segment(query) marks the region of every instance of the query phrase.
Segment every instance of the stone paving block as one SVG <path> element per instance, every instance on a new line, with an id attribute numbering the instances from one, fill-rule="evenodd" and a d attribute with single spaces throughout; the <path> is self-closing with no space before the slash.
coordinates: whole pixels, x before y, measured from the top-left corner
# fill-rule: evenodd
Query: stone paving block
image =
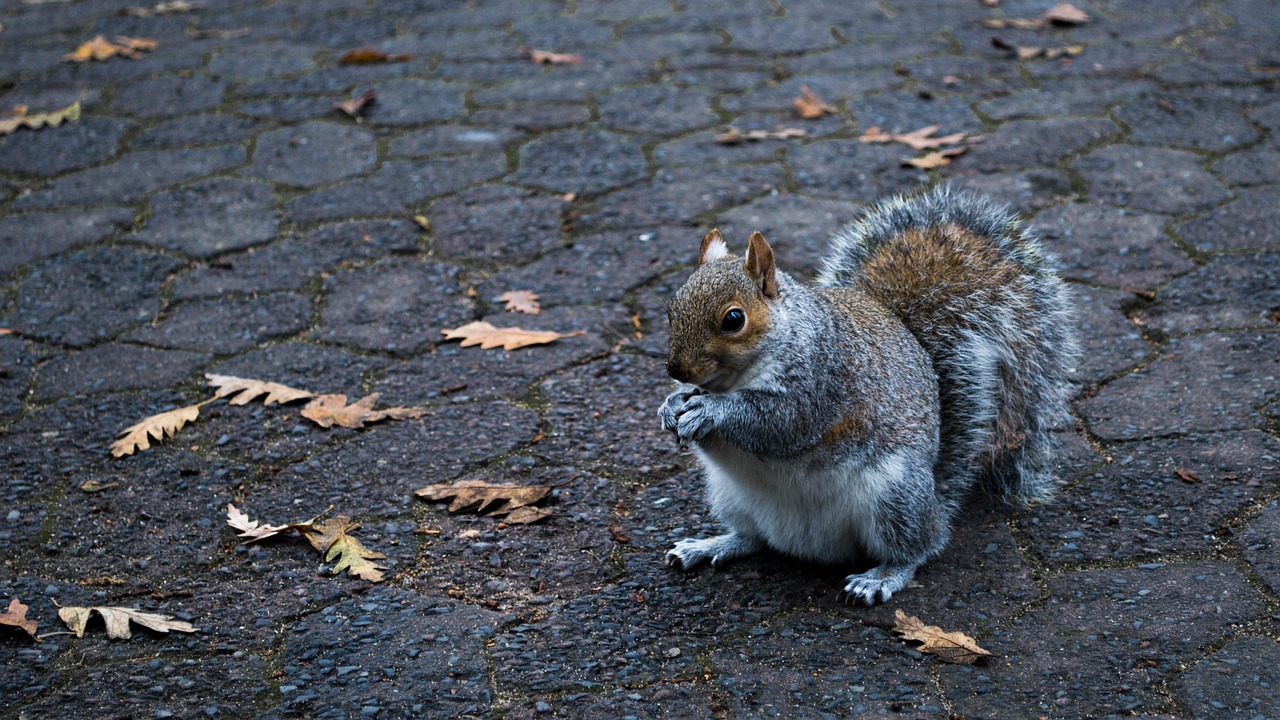
<path id="1" fill-rule="evenodd" d="M 501 152 L 506 145 L 523 137 L 523 133 L 500 125 L 492 126 L 469 126 L 445 125 L 415 132 L 392 140 L 389 145 L 390 154 L 394 156 L 421 157 L 436 155 L 482 152 L 489 153 Z"/>
<path id="2" fill-rule="evenodd" d="M 1109 106 L 1138 97 L 1151 96 L 1156 90 L 1156 85 L 1148 81 L 1125 79 L 1100 82 L 1097 78 L 1056 77 L 1046 79 L 1039 87 L 982 101 L 976 105 L 977 112 L 996 120 L 1010 120 L 1043 117 L 1088 115 L 1103 116 Z"/>
<path id="3" fill-rule="evenodd" d="M 466 113 L 463 98 L 464 87 L 458 85 L 414 79 L 400 79 L 380 82 L 373 87 L 377 94 L 377 99 L 365 112 L 365 118 L 370 122 L 385 125 L 415 125 L 458 117 Z"/>
<path id="4" fill-rule="evenodd" d="M 1016 120 L 1005 123 L 966 153 L 953 161 L 957 172 L 972 168 L 984 172 L 1030 167 L 1053 166 L 1060 161 L 1105 141 L 1118 138 L 1122 131 L 1109 120 L 1084 118 L 1063 118 L 1036 120 Z"/>
<path id="5" fill-rule="evenodd" d="M 1218 174 L 1228 183 L 1238 186 L 1247 186 L 1280 183 L 1280 149 L 1275 150 L 1265 150 L 1229 155 L 1213 165 L 1211 169 Z"/>
<path id="6" fill-rule="evenodd" d="M 746 237 L 757 230 L 766 237 L 774 251 L 779 268 L 794 275 L 812 278 L 820 266 L 821 258 L 827 253 L 831 235 L 859 215 L 862 209 L 857 203 L 813 198 L 800 195 L 778 194 L 763 197 L 720 214 L 717 224 L 735 254 L 745 255 Z M 686 262 L 696 262 L 697 248 L 690 242 L 683 257 Z"/>
<path id="7" fill-rule="evenodd" d="M 1080 332 L 1083 352 L 1077 361 L 1074 378 L 1081 382 L 1099 383 L 1118 374 L 1134 370 L 1153 357 L 1155 352 L 1143 339 L 1139 327 L 1126 316 L 1125 309 L 1135 303 L 1136 297 L 1130 293 L 1093 288 L 1074 284 L 1071 288 L 1077 312 L 1076 322 Z"/>
<path id="8" fill-rule="evenodd" d="M 464 324 L 470 320 L 457 279 L 458 268 L 447 264 L 405 259 L 393 259 L 370 266 L 337 272 L 325 281 L 327 294 L 319 327 L 311 334 L 314 339 L 361 348 L 399 354 L 416 352 L 428 344 L 442 341 L 441 330 Z"/>
<path id="9" fill-rule="evenodd" d="M 200 265 L 173 282 L 174 298 L 181 299 L 302 289 L 315 278 L 345 263 L 416 252 L 419 248 L 420 229 L 409 220 L 394 220 L 326 224 L 301 237 L 291 236 L 257 250 L 227 255 Z"/>
<path id="10" fill-rule="evenodd" d="M 571 16 L 560 15 L 554 16 L 538 16 L 520 19 L 513 23 L 511 30 L 514 36 L 508 44 L 522 43 L 524 46 L 558 52 L 576 52 L 582 49 L 611 43 L 615 37 L 611 24 L 575 14 Z"/>
<path id="11" fill-rule="evenodd" d="M 40 367 L 35 380 L 34 398 L 40 401 L 69 396 L 78 396 L 107 392 L 117 392 L 140 389 L 160 389 L 185 383 L 195 376 L 196 369 L 209 361 L 211 356 L 195 352 L 162 350 L 125 344 L 105 343 L 85 350 L 57 355 Z"/>
<path id="12" fill-rule="evenodd" d="M 588 123 L 591 119 L 591 112 L 585 105 L 578 105 L 556 104 L 557 105 L 511 105 L 500 108 L 490 108 L 478 111 L 470 117 L 473 122 L 490 125 L 503 126 L 518 131 L 537 131 L 566 129 Z"/>
<path id="13" fill-rule="evenodd" d="M 375 161 L 374 138 L 367 132 L 358 128 L 331 122 L 311 122 L 296 126 L 268 132 L 259 136 L 252 165 L 247 171 L 254 176 L 291 185 L 309 188 L 361 173 L 373 167 Z"/>
<path id="14" fill-rule="evenodd" d="M 228 82 L 293 75 L 314 69 L 316 55 L 322 50 L 315 46 L 276 42 L 259 43 L 250 50 L 242 48 L 235 50 L 226 48 L 212 54 L 205 72 L 214 79 Z M 243 94 L 244 85 L 237 87 L 237 93 Z"/>
<path id="15" fill-rule="evenodd" d="M 1126 141 L 1130 143 L 1215 151 L 1222 151 L 1250 144 L 1258 139 L 1258 134 L 1240 113 L 1240 109 L 1211 99 L 1171 93 L 1149 96 L 1120 106 L 1114 111 L 1117 117 L 1133 129 Z"/>
<path id="16" fill-rule="evenodd" d="M 734 166 L 710 178 L 698 167 L 662 168 L 650 181 L 608 194 L 583 210 L 581 220 L 582 227 L 607 228 L 630 227 L 647 228 L 659 222 L 666 224 L 695 224 L 704 213 L 727 205 L 741 203 L 774 190 L 783 181 L 783 173 L 775 166 Z"/>
<path id="17" fill-rule="evenodd" d="M 844 140 L 823 140 L 794 149 L 788 153 L 788 163 L 793 168 L 798 185 L 813 192 L 829 195 L 845 200 L 870 203 L 889 195 L 908 192 L 920 186 L 925 178 L 924 173 L 914 169 L 901 167 L 901 158 L 911 157 L 911 149 L 894 144 L 866 144 Z"/>
<path id="18" fill-rule="evenodd" d="M 512 620 L 508 616 L 463 603 L 386 588 L 376 588 L 360 597 L 334 605 L 299 621 L 285 646 L 279 690 L 281 711 L 288 716 L 318 713 L 317 717 L 396 716 L 428 718 L 449 718 L 461 715 L 488 716 L 493 700 L 488 674 L 486 643 Z"/>
<path id="19" fill-rule="evenodd" d="M 480 188 L 434 203 L 426 214 L 431 223 L 432 248 L 435 253 L 447 258 L 505 263 L 526 262 L 561 246 L 561 218 L 569 204 L 564 200 L 505 186 L 492 185 Z"/>
<path id="20" fill-rule="evenodd" d="M 727 145 L 716 142 L 715 137 L 721 134 L 721 128 L 687 135 L 678 139 L 660 143 L 653 148 L 653 156 L 656 163 L 662 166 L 691 165 L 705 168 L 709 165 L 725 165 L 744 162 L 769 161 L 781 156 L 788 146 L 788 141 L 772 139 L 756 142 L 746 142 L 734 145 Z M 752 128 L 740 127 L 738 118 L 730 127 L 748 133 Z"/>
<path id="21" fill-rule="evenodd" d="M 1049 599 L 1013 625 L 978 641 L 1001 658 L 999 663 L 971 666 L 939 665 L 940 683 L 957 713 L 970 717 L 1098 717 L 1136 712 L 1155 713 L 1172 710 L 1163 689 L 1163 676 L 1177 668 L 1180 658 L 1192 657 L 1231 631 L 1232 624 L 1246 622 L 1266 612 L 1262 598 L 1231 565 L 1221 561 L 1200 561 L 1191 563 L 1080 571 L 1063 574 L 1049 581 Z"/>
<path id="22" fill-rule="evenodd" d="M 1235 200 L 1211 211 L 1196 219 L 1178 225 L 1175 230 L 1188 242 L 1203 252 L 1226 251 L 1241 251 L 1253 249 L 1280 249 L 1280 220 L 1274 210 L 1280 199 L 1280 187 L 1265 186 L 1254 188 L 1244 188 L 1239 191 Z"/>
<path id="23" fill-rule="evenodd" d="M 976 57 L 959 57 L 952 55 L 939 55 L 903 61 L 898 64 L 906 70 L 916 87 L 935 92 L 951 92 L 957 90 L 986 96 L 1009 93 L 1026 88 L 1026 83 L 1017 71 L 1016 64 L 1003 57 L 989 55 L 985 50 Z M 949 81 L 952 77 L 959 82 Z"/>
<path id="24" fill-rule="evenodd" d="M 270 186 L 229 178 L 212 178 L 155 195 L 151 201 L 151 213 L 142 229 L 131 237 L 148 245 L 176 250 L 200 257 L 207 257 L 264 243 L 274 238 L 278 222 L 272 207 L 274 200 Z"/>
<path id="25" fill-rule="evenodd" d="M 284 77 L 250 81 L 239 84 L 236 91 L 237 97 L 262 101 L 274 98 L 278 100 L 298 96 L 319 96 L 310 98 L 319 109 L 327 98 L 329 102 L 327 116 L 336 119 L 346 117 L 335 112 L 330 101 L 341 99 L 342 95 L 354 96 L 364 89 L 368 89 L 378 83 L 422 71 L 422 62 L 401 62 L 388 64 L 352 65 L 340 65 L 325 67 L 301 74 Z M 269 107 L 268 103 L 259 107 Z"/>
<path id="26" fill-rule="evenodd" d="M 35 260 L 56 254 L 76 245 L 99 242 L 114 233 L 131 225 L 135 212 L 128 208 L 105 208 L 76 212 L 46 213 L 32 213 L 8 216 L 0 220 L 0 244 L 6 249 L 0 256 L 0 273 L 8 274 L 18 267 Z"/>
<path id="27" fill-rule="evenodd" d="M 1237 536 L 1233 543 L 1243 554 L 1250 566 L 1262 579 L 1273 592 L 1280 592 L 1280 556 L 1276 552 L 1276 548 L 1280 546 L 1280 506 L 1275 499 L 1264 506 L 1260 512 L 1246 523 L 1244 528 Z M 1279 464 L 1274 455 L 1260 458 L 1260 461 L 1269 463 L 1261 468 L 1269 473 L 1274 473 Z"/>
<path id="28" fill-rule="evenodd" d="M 1058 255 L 1064 276 L 1122 288 L 1144 290 L 1154 288 L 1174 277 L 1193 269 L 1195 265 L 1164 232 L 1168 217 L 1089 203 L 1073 203 L 1046 210 L 1035 217 L 1032 226 L 1041 233 L 1048 248 Z"/>
<path id="29" fill-rule="evenodd" d="M 501 398 L 517 401 L 528 399 L 534 382 L 548 374 L 607 352 L 632 331 L 630 313 L 622 305 L 606 306 L 564 306 L 545 308 L 537 317 L 513 312 L 485 316 L 485 320 L 498 327 L 520 327 L 565 333 L 585 331 L 585 335 L 562 339 L 550 344 L 511 351 L 473 347 L 462 348 L 458 343 L 442 343 L 429 355 L 397 364 L 380 375 L 373 388 L 401 404 L 428 404 Z"/>
<path id="30" fill-rule="evenodd" d="M 52 182 L 46 189 L 22 196 L 15 201 L 14 208 L 20 209 L 138 202 L 148 192 L 213 173 L 243 163 L 245 158 L 244 148 L 237 145 L 215 146 L 217 147 L 133 152 L 113 163 L 63 176 Z"/>
<path id="31" fill-rule="evenodd" d="M 1128 145 L 1113 145 L 1090 154 L 1072 163 L 1088 184 L 1091 199 L 1115 206 L 1168 214 L 1184 214 L 1206 210 L 1227 199 L 1229 194 L 1201 165 L 1199 157 L 1186 151 L 1146 148 Z"/>
<path id="32" fill-rule="evenodd" d="M 794 16 L 774 17 L 753 16 L 725 25 L 722 29 L 729 35 L 728 48 L 736 52 L 747 52 L 767 54 L 816 51 L 837 45 L 837 41 L 832 31 L 833 26 L 822 19 L 823 12 L 811 17 Z"/>
<path id="33" fill-rule="evenodd" d="M 1056 170 L 1029 169 L 1025 171 L 1002 172 L 987 174 L 971 174 L 957 175 L 949 180 L 950 186 L 986 196 L 996 203 L 1004 205 L 1016 213 L 1024 214 L 1061 203 L 1075 194 L 1066 175 Z"/>
<path id="34" fill-rule="evenodd" d="M 902 84 L 902 79 L 889 68 L 882 67 L 861 72 L 818 73 L 795 76 L 772 86 L 749 91 L 740 95 L 724 97 L 720 104 L 725 110 L 736 111 L 791 110 L 794 99 L 801 96 L 803 87 L 807 87 L 821 99 L 833 105 L 839 102 L 875 91 L 894 88 Z"/>
<path id="35" fill-rule="evenodd" d="M 904 90 L 898 90 L 856 99 L 850 103 L 850 112 L 860 124 L 860 134 L 872 125 L 892 133 L 910 132 L 931 125 L 940 125 L 937 135 L 947 135 L 958 132 L 965 132 L 974 135 L 980 134 L 981 125 L 970 109 L 972 102 L 969 98 L 951 95 L 923 99 L 918 93 Z M 904 153 L 910 151 L 904 146 L 899 146 Z M 810 127 L 807 121 L 802 127 Z"/>
<path id="36" fill-rule="evenodd" d="M 508 707 L 503 717 L 522 720 L 537 718 L 599 718 L 620 717 L 643 718 L 669 718 L 673 720 L 693 720 L 714 716 L 716 709 L 724 707 L 712 690 L 693 682 L 673 682 L 637 689 L 617 688 L 602 692 L 579 692 L 547 698 L 535 696 L 532 701 Z"/>
<path id="37" fill-rule="evenodd" d="M 1280 716 L 1280 645 L 1268 637 L 1251 636 L 1234 640 L 1190 670 L 1180 675 L 1175 683 L 1175 691 L 1184 704 L 1189 707 L 1193 716 L 1199 718 L 1263 718 Z"/>
<path id="38" fill-rule="evenodd" d="M 475 91 L 472 96 L 477 104 L 483 106 L 538 102 L 569 103 L 585 102 L 593 91 L 624 84 L 637 83 L 650 80 L 655 71 L 646 64 L 627 65 L 610 63 L 596 56 L 588 56 L 581 65 L 559 65 L 546 69 L 542 75 L 510 81 L 502 85 Z"/>
<path id="39" fill-rule="evenodd" d="M 1176 279 L 1160 290 L 1154 303 L 1141 311 L 1147 322 L 1167 333 L 1178 334 L 1197 331 L 1254 328 L 1275 328 L 1280 321 L 1276 314 L 1280 309 L 1280 253 L 1259 253 L 1254 255 L 1216 257 L 1193 272 Z"/>
<path id="40" fill-rule="evenodd" d="M 169 311 L 158 322 L 135 330 L 124 336 L 125 340 L 150 346 L 191 350 L 224 355 L 240 351 L 270 340 L 300 333 L 309 326 L 313 310 L 311 298 L 285 293 L 255 298 L 238 302 L 223 299 L 186 302 Z"/>
<path id="41" fill-rule="evenodd" d="M 20 413 L 28 390 L 28 384 L 33 376 L 35 365 L 49 353 L 33 344 L 14 336 L 0 336 L 0 421 Z"/>
<path id="42" fill-rule="evenodd" d="M 222 103 L 225 87 L 223 83 L 202 76 L 180 77 L 169 76 L 147 79 L 120 86 L 112 104 L 113 111 L 127 115 L 143 117 L 158 117 L 214 109 Z"/>
<path id="43" fill-rule="evenodd" d="M 384 163 L 380 169 L 371 175 L 354 179 L 298 197 L 284 204 L 286 216 L 297 221 L 344 219 L 365 216 L 394 215 L 405 213 L 423 201 L 452 193 L 465 187 L 506 174 L 506 159 L 496 154 L 490 156 L 451 158 L 422 161 L 397 161 Z"/>
<path id="44" fill-rule="evenodd" d="M 263 123 L 228 114 L 210 113 L 161 122 L 142 131 L 131 140 L 130 147 L 136 149 L 148 149 L 210 145 L 242 142 L 263 127 Z"/>
<path id="45" fill-rule="evenodd" d="M 644 159 L 639 142 L 626 136 L 604 131 L 564 131 L 544 135 L 524 145 L 520 151 L 520 169 L 512 178 L 518 182 L 535 185 L 562 192 L 574 192 L 580 194 L 596 194 L 641 180 L 647 176 Z"/>
<path id="46" fill-rule="evenodd" d="M 1077 406 L 1097 435 L 1106 439 L 1122 440 L 1182 433 L 1262 427 L 1263 420 L 1255 408 L 1276 395 L 1280 337 L 1274 334 L 1221 334 L 1215 333 L 1175 339 L 1165 345 L 1159 358 L 1142 370 L 1120 378 L 1102 388 L 1097 395 L 1081 402 Z"/>
<path id="47" fill-rule="evenodd" d="M 744 91 L 765 86 L 771 79 L 771 74 L 761 69 L 715 68 L 689 68 L 677 70 L 671 73 L 671 80 L 678 84 L 709 88 L 721 91 Z"/>
<path id="48" fill-rule="evenodd" d="M 73 123 L 66 123 L 56 128 L 45 128 L 38 132 L 19 131 L 0 139 L 0 165 L 6 172 L 42 176 L 51 176 L 93 165 L 113 157 L 118 150 L 121 137 L 134 125 L 125 121 L 90 116 Z"/>
<path id="49" fill-rule="evenodd" d="M 1119 445 L 1109 449 L 1113 461 L 1061 494 L 1057 500 L 1037 510 L 1033 524 L 1024 526 L 1037 551 L 1052 564 L 1126 560 L 1138 562 L 1191 551 L 1214 539 L 1223 525 L 1277 485 L 1273 472 L 1262 468 L 1274 467 L 1280 455 L 1280 443 L 1258 431 L 1215 435 L 1193 435 L 1184 438 Z M 1179 477 L 1179 469 L 1200 478 L 1192 483 Z"/>
<path id="50" fill-rule="evenodd" d="M 1152 71 L 1149 76 L 1168 86 L 1191 85 L 1200 85 L 1208 83 L 1252 83 L 1264 77 L 1261 72 L 1253 70 L 1248 66 L 1237 61 L 1225 62 L 1217 62 L 1205 60 L 1186 60 L 1163 65 Z"/>
<path id="51" fill-rule="evenodd" d="M 209 366 L 207 372 L 212 373 L 275 382 L 321 394 L 343 393 L 356 397 L 362 389 L 365 376 L 383 368 L 388 363 L 384 359 L 366 354 L 357 354 L 330 347 L 318 346 L 299 341 L 289 341 L 258 348 Z M 406 404 L 405 400 L 396 395 L 387 394 L 387 399 L 398 405 Z"/>
<path id="52" fill-rule="evenodd" d="M 88 345 L 107 338 L 125 328 L 152 318 L 160 310 L 161 296 L 160 279 L 181 265 L 176 259 L 126 248 L 95 247 L 72 252 L 31 265 L 29 274 L 19 287 L 17 306 L 0 323 L 30 336 L 77 347 Z"/>
<path id="53" fill-rule="evenodd" d="M 541 259 L 518 268 L 501 272 L 475 286 L 482 298 L 491 301 L 507 290 L 531 290 L 539 294 L 544 307 L 567 304 L 582 305 L 621 300 L 627 292 L 674 266 L 695 260 L 702 233 L 685 228 L 650 226 L 642 232 L 614 231 L 577 238 L 571 247 L 544 255 Z"/>
<path id="54" fill-rule="evenodd" d="M 654 87 L 642 86 L 608 91 L 598 95 L 596 99 L 600 112 L 602 124 L 611 128 L 634 132 L 670 135 L 709 126 L 717 123 L 720 117 L 711 110 L 711 92 L 698 89 L 681 89 L 663 86 Z"/>

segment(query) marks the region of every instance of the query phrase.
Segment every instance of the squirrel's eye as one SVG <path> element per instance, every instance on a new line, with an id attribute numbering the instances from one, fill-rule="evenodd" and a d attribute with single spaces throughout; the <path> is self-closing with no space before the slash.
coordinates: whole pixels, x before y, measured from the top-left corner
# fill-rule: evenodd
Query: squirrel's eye
<path id="1" fill-rule="evenodd" d="M 732 308 L 726 312 L 722 321 L 722 330 L 729 332 L 735 332 L 740 330 L 745 326 L 746 318 L 744 311 L 739 308 Z"/>

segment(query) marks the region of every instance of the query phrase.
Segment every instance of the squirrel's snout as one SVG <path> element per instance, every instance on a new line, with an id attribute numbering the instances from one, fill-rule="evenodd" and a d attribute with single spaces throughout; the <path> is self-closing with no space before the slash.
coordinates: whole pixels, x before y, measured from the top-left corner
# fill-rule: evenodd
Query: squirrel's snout
<path id="1" fill-rule="evenodd" d="M 667 372 L 669 376 L 678 381 L 684 383 L 688 383 L 692 377 L 692 373 L 683 365 L 674 361 L 669 360 L 666 365 Z"/>

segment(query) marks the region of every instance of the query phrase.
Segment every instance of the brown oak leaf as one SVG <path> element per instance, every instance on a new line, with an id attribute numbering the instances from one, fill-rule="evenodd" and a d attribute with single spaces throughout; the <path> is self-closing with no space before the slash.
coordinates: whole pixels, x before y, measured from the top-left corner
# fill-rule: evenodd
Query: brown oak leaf
<path id="1" fill-rule="evenodd" d="M 149 450 L 151 439 L 161 440 L 166 437 L 172 438 L 186 423 L 195 421 L 199 414 L 199 408 L 211 401 L 204 402 L 165 412 L 147 418 L 121 432 L 122 436 L 112 444 L 111 451 L 114 458 L 133 454 L 135 450 Z"/>
<path id="2" fill-rule="evenodd" d="M 26 613 L 30 607 L 20 602 L 15 596 L 10 602 L 7 609 L 0 614 L 0 625 L 15 627 L 25 631 L 38 642 L 42 641 L 36 634 L 38 623 L 34 620 L 26 618 Z"/>
<path id="3" fill-rule="evenodd" d="M 901 160 L 903 164 L 912 166 L 923 169 L 930 169 L 943 166 L 950 163 L 950 158 L 962 154 L 969 149 L 966 145 L 961 147 L 949 148 L 936 151 L 917 158 L 909 158 Z"/>
<path id="4" fill-rule="evenodd" d="M 77 637 L 83 637 L 87 624 L 93 613 L 97 613 L 103 618 L 109 639 L 131 639 L 130 621 L 164 634 L 173 631 L 192 633 L 198 631 L 193 625 L 161 614 L 144 612 L 137 609 L 111 606 L 94 606 L 88 607 L 76 606 L 60 607 L 58 615 Z"/>
<path id="5" fill-rule="evenodd" d="M 531 291 L 523 290 L 505 292 L 498 296 L 498 300 L 506 303 L 505 310 L 510 311 L 535 315 L 541 313 L 541 306 L 539 302 L 539 295 Z"/>
<path id="6" fill-rule="evenodd" d="M 909 616 L 901 610 L 896 610 L 894 632 L 901 635 L 904 639 L 923 643 L 917 650 L 937 656 L 941 661 L 957 664 L 972 664 L 981 658 L 991 656 L 990 652 L 978 646 L 974 639 L 958 631 L 947 632 L 936 626 L 925 625 L 921 620 L 913 616 Z"/>
<path id="7" fill-rule="evenodd" d="M 311 527 L 314 521 L 281 525 L 265 525 L 251 519 L 229 502 L 227 509 L 227 525 L 239 531 L 238 536 L 242 538 L 248 538 L 244 544 L 247 544 L 272 537 L 290 529 L 303 529 Z"/>
<path id="8" fill-rule="evenodd" d="M 388 569 L 371 561 L 386 558 L 384 554 L 370 550 L 349 534 L 359 528 L 360 524 L 345 516 L 338 516 L 333 519 L 319 522 L 304 531 L 304 537 L 319 551 L 324 555 L 325 562 L 337 561 L 333 568 L 334 574 L 340 574 L 345 569 L 352 575 L 373 582 L 381 582 L 384 578 L 382 570 Z"/>
<path id="9" fill-rule="evenodd" d="M 793 99 L 793 106 L 798 116 L 803 119 L 816 119 L 837 112 L 836 108 L 826 103 L 819 98 L 806 86 L 801 86 L 801 97 Z"/>
<path id="10" fill-rule="evenodd" d="M 483 349 L 501 347 L 505 350 L 512 350 L 532 345 L 549 343 L 555 340 L 584 334 L 585 330 L 565 334 L 548 331 L 540 331 L 524 330 L 518 327 L 498 328 L 487 322 L 478 321 L 453 329 L 442 330 L 447 340 L 460 339 L 463 347 L 478 345 Z"/>
<path id="11" fill-rule="evenodd" d="M 402 420 L 422 417 L 427 411 L 421 408 L 397 407 L 374 411 L 373 407 L 381 393 L 373 393 L 348 405 L 346 394 L 331 394 L 317 396 L 301 410 L 301 414 L 326 429 L 334 425 L 354 429 L 362 428 L 364 424 L 387 419 Z"/>
<path id="12" fill-rule="evenodd" d="M 215 374 L 205 374 L 210 386 L 216 389 L 215 398 L 229 397 L 229 405 L 244 405 L 265 394 L 264 405 L 283 404 L 306 398 L 315 397 L 315 393 L 306 390 L 294 388 L 277 383 Z"/>
<path id="13" fill-rule="evenodd" d="M 338 110 L 355 119 L 359 122 L 362 118 L 360 116 L 364 108 L 376 100 L 376 92 L 370 89 L 355 98 L 345 101 L 335 101 L 332 106 Z"/>
<path id="14" fill-rule="evenodd" d="M 470 511 L 492 515 L 501 515 L 522 507 L 530 506 L 546 497 L 553 488 L 548 485 L 522 485 L 489 483 L 477 480 L 463 480 L 452 484 L 435 484 L 413 491 L 416 496 L 432 502 L 451 500 L 447 510 L 451 513 Z"/>
<path id="15" fill-rule="evenodd" d="M 412 59 L 411 54 L 391 54 L 368 47 L 363 47 L 349 51 L 340 57 L 339 63 L 344 65 L 361 64 L 391 63 L 406 62 Z"/>
<path id="16" fill-rule="evenodd" d="M 75 122 L 79 120 L 81 115 L 81 103 L 77 101 L 60 110 L 38 113 L 29 113 L 27 106 L 18 106 L 6 117 L 0 118 L 0 135 L 6 135 L 12 133 L 20 127 L 25 127 L 35 130 L 46 126 L 55 128 L 65 122 Z"/>

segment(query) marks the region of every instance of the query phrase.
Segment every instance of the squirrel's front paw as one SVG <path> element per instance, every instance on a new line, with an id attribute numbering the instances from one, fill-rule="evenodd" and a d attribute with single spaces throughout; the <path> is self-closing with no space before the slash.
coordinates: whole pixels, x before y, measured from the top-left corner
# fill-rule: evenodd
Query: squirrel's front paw
<path id="1" fill-rule="evenodd" d="M 689 399 L 697 394 L 696 388 L 688 387 L 682 387 L 667 396 L 659 411 L 662 429 L 666 431 L 677 432 L 679 413 Z"/>
<path id="2" fill-rule="evenodd" d="M 680 443 L 685 444 L 703 439 L 713 428 L 713 418 L 711 404 L 708 395 L 697 395 L 688 399 L 677 413 L 675 432 Z"/>

